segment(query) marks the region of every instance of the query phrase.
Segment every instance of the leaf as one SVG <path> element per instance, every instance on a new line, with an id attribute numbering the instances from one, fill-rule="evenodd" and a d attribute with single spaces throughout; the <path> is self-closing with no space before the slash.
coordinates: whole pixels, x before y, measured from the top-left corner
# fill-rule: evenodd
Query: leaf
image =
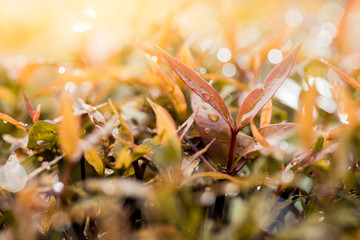
<path id="1" fill-rule="evenodd" d="M 97 110 L 97 108 L 85 103 L 83 99 L 79 98 L 78 97 L 78 101 L 81 107 L 85 110 L 93 124 L 95 125 L 93 126 L 98 126 L 103 127 L 106 123 L 104 116 Z M 105 104 L 106 106 L 106 103 Z"/>
<path id="2" fill-rule="evenodd" d="M 36 109 L 32 118 L 33 123 L 34 123 L 39 119 L 41 110 L 41 105 L 39 104 Z"/>
<path id="3" fill-rule="evenodd" d="M 184 159 L 181 165 L 181 169 L 184 176 L 186 177 L 190 177 L 192 172 L 193 172 L 197 165 L 199 164 L 200 160 L 197 160 L 198 157 L 207 151 L 208 151 L 209 147 L 213 144 L 216 139 L 214 138 L 209 144 L 205 146 L 202 150 L 198 151 L 194 154 L 189 157 Z"/>
<path id="4" fill-rule="evenodd" d="M 0 113 L 0 119 L 13 125 L 18 128 L 27 132 L 28 130 L 24 124 L 20 122 L 19 122 L 8 115 L 3 113 Z"/>
<path id="5" fill-rule="evenodd" d="M 352 86 L 359 91 L 360 91 L 360 82 L 359 82 L 347 74 L 343 72 L 339 69 L 329 63 L 325 60 L 324 59 L 320 59 L 321 63 L 322 62 L 329 67 L 335 72 L 344 80 Z"/>
<path id="6" fill-rule="evenodd" d="M 34 111 L 34 110 L 30 101 L 27 97 L 25 93 L 23 93 L 24 99 L 25 101 L 25 105 L 28 113 L 31 119 L 33 119 Z"/>
<path id="7" fill-rule="evenodd" d="M 244 181 L 238 179 L 227 174 L 222 173 L 218 172 L 204 172 L 202 173 L 197 173 L 191 176 L 189 179 L 191 181 L 197 178 L 204 177 L 210 177 L 216 179 L 223 179 L 231 181 L 239 185 L 241 185 L 245 183 Z"/>
<path id="8" fill-rule="evenodd" d="M 228 125 L 218 112 L 206 102 L 194 93 L 191 93 L 191 103 L 193 111 L 196 111 L 198 108 L 198 113 L 195 118 L 195 121 L 201 138 L 204 145 L 209 144 L 215 137 L 216 139 L 211 148 L 207 151 L 207 155 L 211 158 L 212 161 L 223 166 L 226 164 L 230 141 L 231 139 L 231 131 Z M 242 133 L 238 133 L 237 138 L 237 145 L 236 151 L 238 154 L 242 152 L 245 147 L 251 142 L 252 142 L 252 138 Z"/>
<path id="9" fill-rule="evenodd" d="M 21 165 L 16 155 L 12 154 L 8 159 L 6 163 L 0 169 L 0 186 L 5 190 L 11 192 L 17 192 L 22 190 L 25 186 L 27 182 L 28 178 L 26 173 L 24 169 Z"/>
<path id="10" fill-rule="evenodd" d="M 94 147 L 92 147 L 86 151 L 84 155 L 84 157 L 91 166 L 93 166 L 97 173 L 101 176 L 105 175 L 104 174 L 104 164 L 101 157 L 97 151 Z"/>
<path id="11" fill-rule="evenodd" d="M 301 47 L 301 44 L 298 44 L 266 77 L 264 83 L 264 88 L 257 88 L 252 91 L 246 98 L 239 111 L 236 122 L 236 128 L 241 129 L 249 123 L 251 119 L 255 117 L 258 113 L 264 106 L 274 95 L 289 75 L 295 63 L 296 57 Z"/>
<path id="12" fill-rule="evenodd" d="M 299 133 L 304 147 L 307 148 L 311 145 L 314 139 L 314 132 L 312 131 L 314 124 L 314 118 L 313 114 L 314 108 L 316 104 L 317 93 L 314 85 L 307 91 L 303 92 L 303 93 L 300 99 L 299 106 L 299 110 L 297 113 L 297 121 L 299 124 Z"/>
<path id="13" fill-rule="evenodd" d="M 260 120 L 260 127 L 263 127 L 269 125 L 271 121 L 272 113 L 272 100 L 269 100 L 269 101 L 264 107 L 262 110 Z"/>
<path id="14" fill-rule="evenodd" d="M 115 165 L 114 168 L 117 169 L 126 168 L 126 169 L 130 167 L 132 163 L 132 158 L 131 153 L 129 147 L 125 146 L 127 147 L 123 147 L 118 154 L 115 161 Z"/>
<path id="15" fill-rule="evenodd" d="M 68 96 L 63 96 L 61 100 L 60 112 L 63 117 L 60 127 L 59 134 L 60 144 L 62 149 L 67 156 L 70 161 L 74 161 L 78 160 L 79 156 L 79 152 L 77 149 L 79 141 L 80 129 L 80 120 L 78 116 L 74 116 L 74 112 L 72 106 L 72 99 Z"/>
<path id="16" fill-rule="evenodd" d="M 212 106 L 215 110 L 219 112 L 222 118 L 228 123 L 231 128 L 234 128 L 234 122 L 231 116 L 230 111 L 226 104 L 217 91 L 202 78 L 198 74 L 181 62 L 167 53 L 167 52 L 156 46 L 154 47 L 164 59 L 170 66 L 173 70 L 184 82 L 191 90 L 199 96 L 206 102 Z"/>
<path id="17" fill-rule="evenodd" d="M 48 204 L 47 208 L 43 211 L 41 219 L 41 232 L 46 236 L 50 228 L 52 222 L 52 218 L 56 212 L 57 208 L 57 205 L 56 200 L 54 196 L 51 196 Z"/>
<path id="18" fill-rule="evenodd" d="M 174 80 L 155 62 L 148 56 L 150 55 L 146 55 L 148 61 L 150 65 L 152 70 L 157 77 L 161 87 L 168 97 L 174 106 L 177 113 L 180 118 L 184 118 L 185 115 L 186 117 L 187 106 L 184 95 L 183 94 L 181 90 Z"/>
<path id="19" fill-rule="evenodd" d="M 208 145 L 213 139 L 216 139 L 211 148 L 207 152 L 208 155 L 214 163 L 222 165 L 226 164 L 230 141 L 231 137 L 231 133 L 229 125 L 227 123 L 215 109 L 196 94 L 192 92 L 191 97 L 191 104 L 193 111 L 199 111 L 195 118 L 195 121 L 201 138 L 204 145 Z"/>
<path id="20" fill-rule="evenodd" d="M 114 112 L 121 124 L 121 129 L 123 129 L 128 136 L 131 143 L 134 143 L 134 138 L 129 128 L 129 127 L 126 122 L 122 117 L 115 107 L 111 99 L 108 99 L 108 102 L 113 112 Z"/>
<path id="21" fill-rule="evenodd" d="M 254 122 L 253 119 L 250 121 L 250 125 L 252 133 L 254 137 L 257 141 L 258 142 L 264 147 L 266 148 L 270 147 L 269 143 L 268 143 L 258 130 L 256 127 Z"/>
<path id="22" fill-rule="evenodd" d="M 175 123 L 170 114 L 161 106 L 153 102 L 149 99 L 147 99 L 156 115 L 156 123 L 157 135 L 161 137 L 160 143 L 164 146 L 171 142 L 174 144 L 175 149 L 179 155 L 181 152 L 181 148 L 179 139 L 177 134 L 176 129 Z"/>
<path id="23" fill-rule="evenodd" d="M 182 125 L 178 127 L 177 132 L 179 135 L 180 133 L 179 140 L 181 141 L 187 132 L 188 131 L 195 120 L 196 115 L 197 116 L 199 109 L 196 109 L 191 115 Z"/>
<path id="24" fill-rule="evenodd" d="M 58 135 L 59 127 L 60 126 L 39 120 L 34 123 L 29 132 L 29 137 L 28 141 L 27 148 L 32 149 L 44 149 L 51 150 L 56 146 L 58 145 Z"/>
<path id="25" fill-rule="evenodd" d="M 296 128 L 297 124 L 293 123 L 281 123 L 279 124 L 272 124 L 258 129 L 259 132 L 270 146 L 271 147 L 278 147 L 282 141 L 286 140 L 293 133 Z M 263 147 L 259 142 L 249 141 L 249 143 L 246 148 L 242 151 L 236 160 L 233 164 L 233 168 L 238 162 L 241 158 L 242 157 L 253 152 L 259 151 L 259 150 L 263 149 Z"/>

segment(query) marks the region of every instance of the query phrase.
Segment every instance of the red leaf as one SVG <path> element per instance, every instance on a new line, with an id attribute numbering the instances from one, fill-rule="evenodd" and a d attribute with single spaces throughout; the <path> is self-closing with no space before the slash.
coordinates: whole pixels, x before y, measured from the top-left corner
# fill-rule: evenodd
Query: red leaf
<path id="1" fill-rule="evenodd" d="M 206 102 L 212 106 L 215 110 L 219 112 L 222 118 L 228 123 L 231 128 L 235 128 L 234 122 L 231 116 L 230 111 L 226 104 L 217 91 L 202 78 L 198 74 L 181 62 L 167 53 L 167 52 L 156 46 L 154 47 L 163 58 L 170 66 L 173 70 L 184 82 L 191 90 L 199 96 Z"/>
<path id="2" fill-rule="evenodd" d="M 23 93 L 23 94 L 25 101 L 26 108 L 29 115 L 32 120 L 34 115 L 34 110 L 31 104 L 31 103 L 27 97 L 25 93 Z"/>
<path id="3" fill-rule="evenodd" d="M 226 122 L 217 111 L 206 102 L 204 101 L 193 92 L 191 95 L 191 104 L 193 111 L 198 110 L 195 120 L 200 136 L 204 145 L 208 144 L 215 138 L 217 139 L 208 150 L 207 153 L 211 160 L 217 164 L 224 166 L 226 165 L 227 157 L 229 151 L 229 147 L 231 138 L 231 133 L 230 128 Z M 252 142 L 252 138 L 242 133 L 238 133 L 237 138 L 237 153 L 241 153 L 248 144 Z"/>
<path id="4" fill-rule="evenodd" d="M 253 90 L 247 97 L 241 107 L 236 121 L 236 126 L 239 130 L 244 127 L 249 123 L 251 119 L 255 117 L 264 106 L 274 95 L 289 75 L 295 63 L 296 57 L 302 44 L 298 44 L 283 60 L 283 61 L 276 66 L 267 76 L 264 82 L 264 88 L 258 88 Z"/>

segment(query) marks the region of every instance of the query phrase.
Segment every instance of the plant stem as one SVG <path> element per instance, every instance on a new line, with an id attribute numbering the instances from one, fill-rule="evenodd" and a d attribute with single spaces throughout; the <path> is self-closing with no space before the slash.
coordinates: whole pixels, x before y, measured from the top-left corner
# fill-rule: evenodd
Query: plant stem
<path id="1" fill-rule="evenodd" d="M 231 174 L 233 176 L 239 172 L 246 164 L 250 158 L 246 157 L 245 156 L 243 160 L 239 165 Z"/>
<path id="2" fill-rule="evenodd" d="M 208 168 L 215 172 L 217 172 L 215 168 L 206 160 L 204 156 L 200 155 L 199 158 L 206 164 Z M 193 150 L 198 151 L 200 151 L 197 148 L 190 140 L 187 136 L 182 137 L 186 140 L 193 149 Z"/>
<path id="3" fill-rule="evenodd" d="M 232 166 L 233 159 L 236 148 L 236 137 L 239 131 L 238 129 L 231 129 L 231 139 L 229 151 L 228 155 L 227 164 L 227 170 L 230 171 Z"/>

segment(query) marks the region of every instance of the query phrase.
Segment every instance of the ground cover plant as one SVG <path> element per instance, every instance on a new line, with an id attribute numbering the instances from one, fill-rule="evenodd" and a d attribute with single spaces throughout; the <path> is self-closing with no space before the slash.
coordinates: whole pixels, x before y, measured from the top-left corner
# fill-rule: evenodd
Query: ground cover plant
<path id="1" fill-rule="evenodd" d="M 0 120 L 0 239 L 355 239 L 360 238 L 360 180 L 359 153 L 360 85 L 359 81 L 360 57 L 358 42 L 360 32 L 356 27 L 359 23 L 360 3 L 351 0 L 317 1 L 310 6 L 302 1 L 161 1 L 114 1 L 79 3 L 64 2 L 53 5 L 46 1 L 38 0 L 28 4 L 25 11 L 19 6 L 20 0 L 0 4 Z"/>

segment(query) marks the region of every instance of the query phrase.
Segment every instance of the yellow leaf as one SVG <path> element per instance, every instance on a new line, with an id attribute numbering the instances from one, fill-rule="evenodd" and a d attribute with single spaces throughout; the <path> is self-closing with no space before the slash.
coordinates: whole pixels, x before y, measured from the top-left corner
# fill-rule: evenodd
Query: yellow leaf
<path id="1" fill-rule="evenodd" d="M 101 157 L 95 148 L 92 147 L 86 151 L 84 155 L 85 158 L 90 165 L 93 166 L 96 171 L 99 175 L 103 175 L 104 173 L 104 164 L 101 158 Z"/>
<path id="2" fill-rule="evenodd" d="M 44 210 L 42 214 L 41 225 L 41 230 L 44 235 L 46 235 L 51 225 L 53 216 L 56 212 L 57 204 L 56 205 L 56 200 L 54 196 L 51 196 L 50 199 L 48 207 Z"/>
<path id="3" fill-rule="evenodd" d="M 260 127 L 264 127 L 270 124 L 272 115 L 272 100 L 270 100 L 263 108 L 261 113 L 260 122 Z"/>
<path id="4" fill-rule="evenodd" d="M 149 99 L 147 99 L 156 115 L 156 123 L 157 135 L 160 136 L 161 140 L 160 141 L 161 145 L 165 145 L 172 141 L 177 152 L 179 153 L 181 152 L 181 148 L 179 138 L 177 134 L 176 127 L 175 123 L 170 114 L 161 106 L 153 102 Z"/>
<path id="5" fill-rule="evenodd" d="M 271 146 L 269 144 L 266 140 L 261 134 L 255 125 L 253 119 L 251 119 L 250 123 L 250 127 L 253 135 L 257 142 L 258 141 L 263 147 L 267 148 Z"/>
<path id="6" fill-rule="evenodd" d="M 129 139 L 132 142 L 130 143 L 134 143 L 134 138 L 126 122 L 119 113 L 115 107 L 112 101 L 110 100 L 112 99 L 108 99 L 109 104 L 112 110 L 118 118 L 118 120 L 119 120 L 121 124 L 121 128 L 124 129 L 125 133 L 128 135 Z"/>
<path id="7" fill-rule="evenodd" d="M 246 182 L 238 179 L 227 174 L 222 173 L 218 172 L 204 172 L 202 173 L 197 173 L 191 176 L 189 179 L 191 181 L 197 178 L 204 177 L 211 177 L 217 179 L 225 179 L 233 182 L 239 185 L 240 185 Z"/>
<path id="8" fill-rule="evenodd" d="M 126 146 L 121 149 L 116 158 L 115 164 L 114 168 L 117 169 L 124 168 L 122 167 L 126 168 L 130 167 L 132 163 L 132 156 L 130 152 L 129 147 Z"/>
<path id="9" fill-rule="evenodd" d="M 60 144 L 62 149 L 70 161 L 74 161 L 78 160 L 79 156 L 79 151 L 76 151 L 78 146 L 79 140 L 80 130 L 80 119 L 76 116 L 74 116 L 72 105 L 72 99 L 68 96 L 64 96 L 61 100 L 60 112 L 63 117 L 61 122 L 59 134 Z"/>

